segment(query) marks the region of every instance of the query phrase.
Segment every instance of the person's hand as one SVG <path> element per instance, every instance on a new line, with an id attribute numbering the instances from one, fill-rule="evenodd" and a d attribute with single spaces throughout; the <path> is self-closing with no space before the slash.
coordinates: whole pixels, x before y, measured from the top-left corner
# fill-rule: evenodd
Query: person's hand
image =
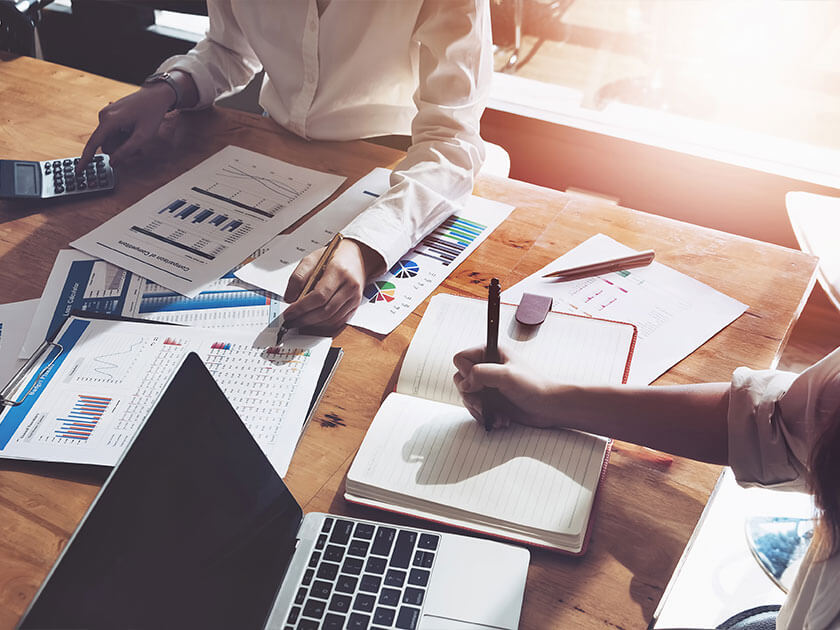
<path id="1" fill-rule="evenodd" d="M 164 83 L 156 83 L 139 90 L 103 108 L 99 113 L 99 124 L 90 137 L 76 166 L 76 175 L 80 174 L 96 152 L 98 147 L 102 147 L 103 152 L 109 155 L 111 166 L 116 166 L 140 152 L 143 146 L 156 135 L 164 116 L 175 101 L 175 94 L 172 88 Z"/>
<path id="2" fill-rule="evenodd" d="M 345 238 L 338 245 L 329 263 L 310 292 L 304 296 L 300 294 L 325 248 L 320 248 L 303 258 L 291 276 L 283 299 L 291 303 L 284 313 L 284 325 L 289 328 L 304 328 L 332 334 L 346 322 L 360 304 L 364 287 L 368 278 L 384 269 L 384 262 L 378 253 L 357 241 Z"/>
<path id="3" fill-rule="evenodd" d="M 486 388 L 496 388 L 504 398 L 502 408 L 495 410 L 495 428 L 507 427 L 511 421 L 543 428 L 556 426 L 558 413 L 552 402 L 552 385 L 535 374 L 512 362 L 500 348 L 502 360 L 500 364 L 484 363 L 484 346 L 467 349 L 458 353 L 452 359 L 458 371 L 454 376 L 455 384 L 461 394 L 465 407 L 476 420 L 483 425 L 481 391 Z"/>

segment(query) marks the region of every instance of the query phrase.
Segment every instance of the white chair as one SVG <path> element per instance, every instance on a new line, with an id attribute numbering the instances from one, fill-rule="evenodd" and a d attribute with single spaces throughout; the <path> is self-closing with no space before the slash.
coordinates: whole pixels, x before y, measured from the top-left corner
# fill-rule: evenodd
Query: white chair
<path id="1" fill-rule="evenodd" d="M 804 192 L 788 192 L 785 199 L 788 215 L 796 238 L 801 250 L 819 258 L 817 277 L 819 283 L 835 307 L 840 311 L 840 197 L 833 197 Z"/>
<path id="2" fill-rule="evenodd" d="M 510 157 L 506 150 L 499 145 L 484 140 L 486 154 L 484 163 L 479 174 L 488 174 L 505 178 L 509 176 L 511 165 Z"/>

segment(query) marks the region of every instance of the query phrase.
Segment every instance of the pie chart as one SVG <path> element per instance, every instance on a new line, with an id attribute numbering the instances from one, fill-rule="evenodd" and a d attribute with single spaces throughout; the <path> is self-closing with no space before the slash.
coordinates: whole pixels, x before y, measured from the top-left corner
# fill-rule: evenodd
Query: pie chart
<path id="1" fill-rule="evenodd" d="M 385 281 L 376 281 L 366 287 L 363 294 L 366 299 L 372 303 L 384 301 L 389 303 L 395 299 L 396 289 L 395 285 L 393 283 Z"/>
<path id="2" fill-rule="evenodd" d="M 419 272 L 419 265 L 411 259 L 405 259 L 396 263 L 390 271 L 392 275 L 400 279 L 415 277 Z"/>

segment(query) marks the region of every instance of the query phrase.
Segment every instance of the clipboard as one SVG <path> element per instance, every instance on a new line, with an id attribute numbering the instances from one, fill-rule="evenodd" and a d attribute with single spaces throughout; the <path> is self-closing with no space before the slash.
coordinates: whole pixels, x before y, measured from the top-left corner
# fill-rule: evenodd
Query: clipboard
<path id="1" fill-rule="evenodd" d="M 21 405 L 27 397 L 40 381 L 43 376 L 47 374 L 64 351 L 63 346 L 54 340 L 61 328 L 58 328 L 48 339 L 44 340 L 41 344 L 0 390 L 0 414 L 3 407 L 13 407 Z M 84 319 L 95 319 L 115 321 L 125 321 L 141 323 L 160 324 L 182 326 L 182 324 L 164 322 L 106 314 L 94 313 L 73 309 L 68 316 Z M 12 394 L 17 390 L 24 378 L 46 354 L 57 348 L 58 351 L 32 382 L 25 392 L 16 399 L 11 398 Z"/>

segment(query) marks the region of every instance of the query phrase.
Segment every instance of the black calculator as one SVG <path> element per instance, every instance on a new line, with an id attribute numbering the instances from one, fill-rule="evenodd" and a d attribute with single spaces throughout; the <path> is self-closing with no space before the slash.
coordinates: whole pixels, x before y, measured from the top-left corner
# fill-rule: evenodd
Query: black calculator
<path id="1" fill-rule="evenodd" d="M 0 198 L 39 198 L 43 199 L 69 196 L 95 192 L 112 190 L 115 185 L 115 175 L 109 161 L 109 155 L 97 153 L 78 177 L 74 171 L 80 157 L 42 161 L 0 160 Z"/>

